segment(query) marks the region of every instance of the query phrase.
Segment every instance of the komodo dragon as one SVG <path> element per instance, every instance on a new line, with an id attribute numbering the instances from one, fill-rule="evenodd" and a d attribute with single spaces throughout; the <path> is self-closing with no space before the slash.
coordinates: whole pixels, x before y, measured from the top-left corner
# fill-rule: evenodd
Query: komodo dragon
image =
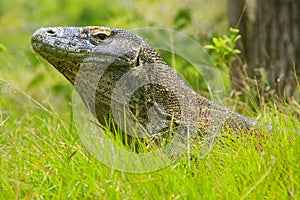
<path id="1" fill-rule="evenodd" d="M 261 127 L 252 119 L 239 114 L 215 103 L 203 97 L 188 87 L 166 63 L 155 50 L 150 47 L 141 37 L 134 33 L 121 29 L 93 26 L 86 27 L 51 27 L 38 29 L 32 36 L 32 45 L 34 50 L 53 65 L 59 72 L 73 84 L 87 107 L 97 118 L 103 126 L 113 114 L 115 119 L 119 117 L 112 111 L 117 110 L 121 116 L 125 111 L 127 117 L 138 123 L 138 127 L 146 133 L 148 137 L 161 135 L 172 126 L 178 128 L 179 134 L 186 135 L 190 133 L 195 133 L 201 136 L 221 132 L 225 129 L 237 133 L 256 133 Z M 113 124 L 122 127 L 122 122 L 118 119 Z M 131 132 L 127 128 L 124 132 Z"/>

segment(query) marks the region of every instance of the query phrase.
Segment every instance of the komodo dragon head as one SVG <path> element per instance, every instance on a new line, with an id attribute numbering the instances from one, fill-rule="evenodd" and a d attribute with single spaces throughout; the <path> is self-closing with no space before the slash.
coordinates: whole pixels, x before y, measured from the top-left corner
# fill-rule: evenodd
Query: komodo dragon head
<path id="1" fill-rule="evenodd" d="M 98 65 L 108 65 L 134 67 L 144 63 L 150 63 L 159 62 L 164 63 L 158 54 L 139 36 L 134 33 L 121 29 L 114 29 L 106 27 L 91 26 L 87 27 L 58 27 L 40 28 L 32 35 L 32 45 L 34 50 L 47 60 L 70 81 L 73 83 L 77 73 L 82 64 L 83 63 L 94 58 Z"/>

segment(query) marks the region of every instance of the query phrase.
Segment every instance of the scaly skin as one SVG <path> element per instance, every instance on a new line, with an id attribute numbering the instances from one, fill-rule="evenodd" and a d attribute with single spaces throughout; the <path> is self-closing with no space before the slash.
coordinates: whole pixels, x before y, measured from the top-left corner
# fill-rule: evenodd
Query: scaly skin
<path id="1" fill-rule="evenodd" d="M 85 104 L 97 118 L 101 125 L 105 125 L 106 121 L 112 117 L 114 110 L 123 114 L 124 103 L 127 116 L 131 115 L 139 125 L 133 128 L 139 127 L 151 137 L 163 134 L 170 126 L 186 128 L 179 129 L 179 133 L 185 135 L 190 131 L 202 135 L 215 133 L 227 128 L 236 133 L 257 131 L 257 126 L 255 121 L 214 103 L 198 94 L 188 87 L 151 47 L 139 36 L 126 30 L 95 26 L 93 27 L 59 27 L 41 28 L 32 35 L 32 45 L 34 50 L 49 62 L 75 86 Z M 117 126 L 122 126 L 114 120 L 109 120 Z M 124 98 L 128 100 L 128 104 L 123 102 Z"/>

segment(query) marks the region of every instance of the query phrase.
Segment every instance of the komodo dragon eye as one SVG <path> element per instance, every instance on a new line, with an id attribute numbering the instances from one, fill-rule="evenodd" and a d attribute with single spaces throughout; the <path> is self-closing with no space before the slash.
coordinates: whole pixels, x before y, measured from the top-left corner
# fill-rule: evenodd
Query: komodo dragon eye
<path id="1" fill-rule="evenodd" d="M 111 34 L 111 30 L 109 29 L 93 28 L 94 29 L 90 29 L 89 31 L 91 35 L 96 42 L 102 42 L 108 38 Z"/>
<path id="2" fill-rule="evenodd" d="M 98 41 L 102 41 L 104 40 L 109 36 L 104 33 L 100 33 L 99 34 L 92 36 Z"/>

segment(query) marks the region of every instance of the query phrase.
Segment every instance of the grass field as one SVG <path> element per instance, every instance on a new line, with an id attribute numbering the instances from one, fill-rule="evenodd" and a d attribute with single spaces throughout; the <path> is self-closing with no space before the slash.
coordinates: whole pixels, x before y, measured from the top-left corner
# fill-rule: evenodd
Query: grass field
<path id="1" fill-rule="evenodd" d="M 30 96 L 22 91 L 15 90 L 12 94 L 1 95 L 1 122 L 0 149 L 1 153 L 0 178 L 1 188 L 0 199 L 64 199 L 68 198 L 75 199 L 207 199 L 298 199 L 300 195 L 299 191 L 300 139 L 299 135 L 292 130 L 299 126 L 299 122 L 293 122 L 294 117 L 279 115 L 277 111 L 263 114 L 271 117 L 271 122 L 276 126 L 285 127 L 285 131 L 274 131 L 269 135 L 262 131 L 260 138 L 250 137 L 238 137 L 230 134 L 225 138 L 220 138 L 218 143 L 206 157 L 200 159 L 198 150 L 193 149 L 193 159 L 184 157 L 168 167 L 152 172 L 139 174 L 122 172 L 115 170 L 104 165 L 93 157 L 86 149 L 82 143 L 71 119 L 61 116 L 59 111 L 50 109 L 52 104 L 45 102 L 37 102 Z M 5 86 L 2 81 L 2 91 Z M 9 99 L 6 95 L 11 95 Z"/>
<path id="2" fill-rule="evenodd" d="M 298 118 L 300 107 L 298 102 L 292 101 L 290 105 L 269 103 L 253 110 L 253 104 L 234 102 L 230 101 L 228 107 L 241 111 L 246 115 L 281 128 L 268 133 L 263 129 L 257 138 L 245 135 L 239 136 L 227 132 L 225 137 L 219 138 L 217 143 L 207 156 L 200 158 L 200 150 L 196 148 L 191 149 L 192 158 L 185 156 L 167 167 L 149 173 L 134 173 L 122 172 L 101 163 L 87 150 L 77 132 L 72 113 L 72 86 L 48 63 L 33 53 L 30 44 L 30 37 L 36 28 L 43 26 L 66 25 L 87 25 L 96 24 L 130 28 L 149 26 L 162 26 L 176 29 L 179 25 L 172 20 L 178 10 L 188 5 L 176 0 L 155 2 L 149 0 L 145 2 L 129 1 L 126 5 L 120 1 L 115 1 L 118 6 L 109 6 L 100 15 L 97 9 L 107 5 L 105 0 L 87 4 L 80 1 L 44 1 L 42 5 L 38 0 L 33 1 L 15 0 L 15 1 L 0 1 L 0 165 L 0 199 L 300 199 L 300 135 L 294 129 L 300 130 L 300 124 Z M 209 30 L 206 36 L 224 31 L 226 27 L 223 17 L 225 13 L 221 1 L 214 0 L 207 4 L 203 0 L 191 7 L 192 19 L 196 18 L 203 23 L 192 20 L 188 26 L 184 27 L 181 31 L 188 33 L 197 39 L 197 30 Z M 185 79 L 190 80 L 192 86 L 197 87 L 193 74 L 187 72 Z M 156 9 L 171 9 L 161 17 L 154 13 Z M 149 12 L 142 12 L 146 7 Z M 92 14 L 85 15 L 85 10 Z"/>

